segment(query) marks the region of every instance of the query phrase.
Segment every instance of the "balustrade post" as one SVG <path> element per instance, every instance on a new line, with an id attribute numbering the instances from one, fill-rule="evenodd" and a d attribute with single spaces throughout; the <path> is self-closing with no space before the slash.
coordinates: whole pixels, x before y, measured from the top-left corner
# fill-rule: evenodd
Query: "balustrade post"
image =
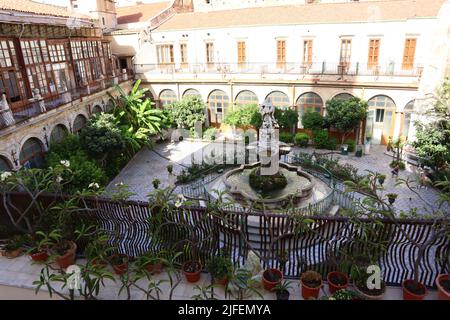
<path id="1" fill-rule="evenodd" d="M 43 98 L 40 94 L 40 90 L 37 88 L 35 88 L 32 93 L 33 95 L 33 101 L 36 102 L 37 102 L 39 109 L 38 111 L 41 113 L 45 113 L 46 112 L 46 108 L 45 103 Z"/>

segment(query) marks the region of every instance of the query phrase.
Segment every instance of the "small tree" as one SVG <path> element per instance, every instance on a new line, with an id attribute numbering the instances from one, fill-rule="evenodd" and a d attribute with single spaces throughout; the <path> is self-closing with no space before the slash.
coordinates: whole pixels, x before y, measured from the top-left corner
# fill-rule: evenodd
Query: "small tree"
<path id="1" fill-rule="evenodd" d="M 260 114 L 259 107 L 255 104 L 252 104 L 238 107 L 234 110 L 227 113 L 224 120 L 224 123 L 233 126 L 245 129 L 249 127 L 259 123 L 258 115 Z"/>
<path id="2" fill-rule="evenodd" d="M 306 129 L 311 130 L 313 131 L 322 129 L 324 125 L 324 120 L 323 116 L 319 113 L 317 112 L 307 111 L 302 117 L 302 124 L 305 130 Z"/>
<path id="3" fill-rule="evenodd" d="M 204 103 L 200 97 L 196 96 L 187 96 L 180 101 L 173 104 L 169 107 L 172 113 L 173 119 L 180 129 L 181 128 L 188 129 L 194 127 L 197 122 L 205 123 L 206 119 L 205 111 L 206 107 Z"/>
<path id="4" fill-rule="evenodd" d="M 326 104 L 327 108 L 327 114 L 325 118 L 325 122 L 326 126 L 335 128 L 340 131 L 342 135 L 341 142 L 342 144 L 347 136 L 347 135 L 354 131 L 362 120 L 366 117 L 368 106 L 367 102 L 355 97 L 347 100 L 340 100 L 334 99 L 328 100 Z"/>
<path id="5" fill-rule="evenodd" d="M 276 109 L 275 115 L 274 115 L 281 129 L 288 129 L 292 132 L 294 132 L 297 124 L 298 122 L 298 114 L 296 110 L 288 108 L 288 109 L 281 110 L 283 109 Z"/>

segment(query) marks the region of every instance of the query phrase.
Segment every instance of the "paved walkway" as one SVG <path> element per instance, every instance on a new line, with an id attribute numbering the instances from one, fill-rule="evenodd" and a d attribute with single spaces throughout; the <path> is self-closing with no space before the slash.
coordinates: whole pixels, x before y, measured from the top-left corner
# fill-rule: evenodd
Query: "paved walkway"
<path id="1" fill-rule="evenodd" d="M 202 153 L 209 154 L 210 143 L 198 141 L 184 141 L 177 143 L 156 144 L 153 150 L 145 148 L 137 154 L 107 188 L 107 192 L 111 192 L 115 184 L 121 182 L 129 186 L 130 190 L 136 194 L 130 199 L 146 201 L 148 193 L 153 190 L 152 181 L 158 178 L 161 182 L 161 187 L 166 187 L 174 183 L 175 177 L 170 177 L 166 168 L 169 163 L 173 165 L 175 174 L 179 174 L 184 168 L 192 163 L 193 156 L 197 159 L 202 156 Z M 385 155 L 385 146 L 372 146 L 370 154 L 359 158 L 353 155 L 343 156 L 335 154 L 332 158 L 339 158 L 342 163 L 348 163 L 358 168 L 360 174 L 367 174 L 367 170 L 378 172 L 386 175 L 386 180 L 384 184 L 385 189 L 384 194 L 394 192 L 399 195 L 394 205 L 398 212 L 407 211 L 416 207 L 419 214 L 426 214 L 431 213 L 431 209 L 437 206 L 440 192 L 432 188 L 414 190 L 420 195 L 420 197 L 405 186 L 395 186 L 398 180 L 391 178 L 391 169 L 389 165 L 392 159 L 389 155 Z M 399 177 L 404 179 L 408 177 L 417 180 L 418 175 L 415 167 L 408 164 L 405 170 L 399 172 Z M 305 149 L 293 148 L 292 153 L 301 152 L 314 152 L 313 148 Z M 445 211 L 450 212 L 447 205 Z"/>

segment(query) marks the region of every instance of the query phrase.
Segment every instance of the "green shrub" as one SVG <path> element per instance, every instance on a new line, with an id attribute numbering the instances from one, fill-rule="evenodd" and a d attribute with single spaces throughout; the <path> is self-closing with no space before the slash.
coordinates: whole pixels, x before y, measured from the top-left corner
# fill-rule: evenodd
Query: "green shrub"
<path id="1" fill-rule="evenodd" d="M 294 144 L 300 147 L 306 147 L 308 146 L 309 138 L 308 134 L 304 133 L 297 133 L 294 138 Z"/>
<path id="2" fill-rule="evenodd" d="M 290 108 L 282 110 L 280 109 L 276 109 L 279 110 L 274 116 L 275 116 L 280 128 L 284 129 L 288 129 L 292 130 L 297 125 L 298 121 L 298 112 L 293 109 Z"/>
<path id="3" fill-rule="evenodd" d="M 302 124 L 305 129 L 313 130 L 319 130 L 323 128 L 324 124 L 324 119 L 322 115 L 320 114 L 321 113 L 308 111 L 302 117 Z"/>
<path id="4" fill-rule="evenodd" d="M 261 123 L 261 118 L 260 111 L 258 105 L 252 104 L 243 106 L 239 107 L 238 106 L 235 110 L 231 110 L 226 114 L 223 122 L 228 125 L 234 126 L 240 128 L 245 128 L 251 126 L 257 126 Z"/>
<path id="5" fill-rule="evenodd" d="M 348 139 L 343 143 L 348 145 L 348 152 L 354 152 L 356 148 L 356 144 L 355 140 L 351 139 Z"/>
<path id="6" fill-rule="evenodd" d="M 216 256 L 212 256 L 210 260 L 206 262 L 206 267 L 215 280 L 220 280 L 231 276 L 233 269 L 233 265 L 230 259 L 220 255 Z"/>
<path id="7" fill-rule="evenodd" d="M 63 159 L 67 159 L 72 155 L 78 151 L 83 150 L 83 148 L 80 142 L 79 136 L 78 135 L 70 134 L 61 141 L 50 145 L 49 154 L 54 153 L 58 155 Z"/>
<path id="8" fill-rule="evenodd" d="M 176 102 L 169 107 L 172 113 L 173 119 L 177 125 L 181 128 L 186 128 L 186 129 L 194 127 L 197 122 L 199 122 L 203 124 L 206 120 L 206 113 L 205 115 L 206 106 L 200 97 L 196 96 L 187 96 L 180 101 Z"/>
<path id="9" fill-rule="evenodd" d="M 282 142 L 287 143 L 293 143 L 294 141 L 294 134 L 287 132 L 280 132 L 279 136 L 279 140 Z"/>
<path id="10" fill-rule="evenodd" d="M 213 141 L 216 139 L 217 135 L 217 129 L 212 127 L 207 129 L 206 129 L 203 134 L 203 139 Z"/>
<path id="11" fill-rule="evenodd" d="M 199 139 L 201 138 L 199 134 L 195 129 L 195 127 L 191 127 L 189 130 L 189 137 L 193 139 Z"/>
<path id="12" fill-rule="evenodd" d="M 333 137 L 329 137 L 329 135 L 328 131 L 324 130 L 315 130 L 313 136 L 313 141 L 316 148 L 321 149 L 335 150 L 337 145 L 337 139 Z"/>
<path id="13" fill-rule="evenodd" d="M 405 170 L 406 168 L 405 162 L 403 161 L 398 161 L 394 160 L 390 163 L 390 167 L 393 168 L 394 168 L 398 165 L 397 164 L 399 165 L 399 169 L 401 170 Z"/>

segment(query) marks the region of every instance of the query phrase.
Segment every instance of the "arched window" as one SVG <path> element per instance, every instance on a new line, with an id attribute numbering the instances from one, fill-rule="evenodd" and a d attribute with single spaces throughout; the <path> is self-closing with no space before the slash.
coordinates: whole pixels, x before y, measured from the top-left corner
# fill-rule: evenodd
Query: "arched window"
<path id="1" fill-rule="evenodd" d="M 50 142 L 51 144 L 60 142 L 68 135 L 68 131 L 64 125 L 60 124 L 58 124 L 52 131 L 50 137 Z"/>
<path id="2" fill-rule="evenodd" d="M 221 123 L 225 114 L 226 114 L 229 104 L 229 98 L 225 92 L 221 90 L 215 90 L 210 93 L 208 100 L 208 106 L 210 113 L 210 123 Z"/>
<path id="3" fill-rule="evenodd" d="M 113 100 L 113 99 L 110 98 L 107 102 L 105 107 L 105 111 L 108 112 L 112 112 L 115 106 L 115 104 Z"/>
<path id="4" fill-rule="evenodd" d="M 11 167 L 9 161 L 5 158 L 1 156 L 0 157 L 0 172 L 5 171 L 10 171 L 11 169 Z"/>
<path id="5" fill-rule="evenodd" d="M 405 137 L 408 137 L 410 128 L 411 128 L 412 123 L 411 122 L 412 115 L 414 111 L 414 100 L 412 100 L 405 106 L 404 111 L 404 117 L 402 127 L 402 133 L 401 135 Z"/>
<path id="6" fill-rule="evenodd" d="M 100 105 L 96 104 L 98 105 L 96 105 L 92 108 L 92 112 L 93 114 L 102 113 L 103 111 Z"/>
<path id="7" fill-rule="evenodd" d="M 333 99 L 343 101 L 348 100 L 352 98 L 354 98 L 354 96 L 348 93 L 341 93 L 337 94 L 337 95 L 333 97 Z"/>
<path id="8" fill-rule="evenodd" d="M 192 96 L 196 96 L 201 97 L 201 94 L 195 89 L 188 89 L 184 92 L 183 97 L 183 98 L 185 97 Z"/>
<path id="9" fill-rule="evenodd" d="M 169 89 L 166 89 L 161 92 L 159 97 L 160 99 L 161 106 L 165 107 L 177 101 L 177 99 L 176 95 L 174 91 Z"/>
<path id="10" fill-rule="evenodd" d="M 73 133 L 77 133 L 82 129 L 85 127 L 87 120 L 84 116 L 80 114 L 75 119 L 73 125 Z"/>
<path id="11" fill-rule="evenodd" d="M 368 115 L 366 121 L 366 136 L 372 136 L 372 143 L 377 144 L 387 144 L 389 138 L 393 133 L 393 123 L 394 119 L 393 115 L 395 111 L 396 107 L 395 103 L 390 97 L 383 95 L 377 95 L 368 101 L 369 110 Z"/>
<path id="12" fill-rule="evenodd" d="M 36 138 L 29 138 L 24 144 L 20 152 L 19 160 L 21 165 L 28 168 L 38 168 L 43 166 L 44 160 L 44 150 L 40 141 Z"/>
<path id="13" fill-rule="evenodd" d="M 323 101 L 320 96 L 315 93 L 311 92 L 307 92 L 299 96 L 296 103 L 297 112 L 299 113 L 299 125 L 298 123 L 299 128 L 303 128 L 301 121 L 301 120 L 303 116 L 306 112 L 316 112 L 322 114 L 323 114 Z"/>
<path id="14" fill-rule="evenodd" d="M 273 106 L 276 107 L 283 109 L 289 108 L 290 106 L 290 104 L 288 96 L 284 93 L 280 91 L 273 91 L 275 92 L 271 92 L 266 98 L 266 100 L 270 100 Z"/>
<path id="15" fill-rule="evenodd" d="M 258 104 L 258 98 L 254 92 L 247 90 L 243 90 L 245 91 L 241 91 L 236 97 L 236 106 L 241 107 L 247 105 Z"/>

